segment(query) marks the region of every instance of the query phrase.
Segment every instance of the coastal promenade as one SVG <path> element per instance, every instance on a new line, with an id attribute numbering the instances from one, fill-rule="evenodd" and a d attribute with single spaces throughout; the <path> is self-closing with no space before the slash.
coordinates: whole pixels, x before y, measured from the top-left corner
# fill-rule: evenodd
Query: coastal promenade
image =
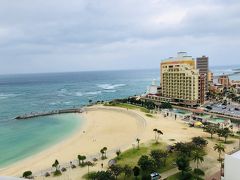
<path id="1" fill-rule="evenodd" d="M 20 120 L 28 119 L 37 117 L 46 116 L 58 114 L 73 113 L 81 113 L 83 112 L 83 108 L 70 108 L 72 109 L 67 109 L 57 110 L 46 112 L 39 112 L 27 114 L 17 116 L 16 118 L 15 116 L 15 119 Z"/>

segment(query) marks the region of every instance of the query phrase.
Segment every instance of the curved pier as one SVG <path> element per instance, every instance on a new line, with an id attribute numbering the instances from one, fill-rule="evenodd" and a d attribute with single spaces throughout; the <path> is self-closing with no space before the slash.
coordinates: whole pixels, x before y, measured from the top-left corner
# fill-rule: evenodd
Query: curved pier
<path id="1" fill-rule="evenodd" d="M 83 111 L 83 109 L 81 108 L 71 108 L 73 109 L 68 109 L 56 110 L 48 112 L 41 112 L 33 113 L 22 115 L 15 117 L 15 119 L 20 120 L 22 120 L 32 118 L 44 116 L 59 114 L 72 113 L 82 113 Z"/>

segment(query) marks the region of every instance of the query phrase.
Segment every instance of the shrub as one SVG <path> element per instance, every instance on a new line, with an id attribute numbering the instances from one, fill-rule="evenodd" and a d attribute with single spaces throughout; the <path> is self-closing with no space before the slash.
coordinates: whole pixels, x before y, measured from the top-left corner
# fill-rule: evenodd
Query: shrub
<path id="1" fill-rule="evenodd" d="M 23 177 L 26 178 L 30 178 L 30 177 L 32 174 L 32 172 L 30 171 L 26 171 L 23 173 Z"/>
<path id="2" fill-rule="evenodd" d="M 51 176 L 50 175 L 49 171 L 48 173 L 47 171 L 44 176 L 47 177 Z"/>
<path id="3" fill-rule="evenodd" d="M 61 171 L 60 170 L 56 170 L 54 173 L 54 176 L 58 176 L 62 175 Z"/>

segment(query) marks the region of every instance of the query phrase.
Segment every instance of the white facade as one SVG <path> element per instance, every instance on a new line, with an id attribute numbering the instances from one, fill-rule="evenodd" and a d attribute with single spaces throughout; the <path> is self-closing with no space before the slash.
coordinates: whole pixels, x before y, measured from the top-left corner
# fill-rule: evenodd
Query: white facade
<path id="1" fill-rule="evenodd" d="M 156 84 L 156 80 L 153 80 L 152 83 L 152 85 L 148 87 L 147 95 L 148 94 L 157 94 L 158 92 L 158 86 Z"/>
<path id="2" fill-rule="evenodd" d="M 224 166 L 224 180 L 240 180 L 240 151 L 239 151 L 235 153 L 234 153 L 231 155 L 227 155 L 227 154 L 225 155 Z"/>

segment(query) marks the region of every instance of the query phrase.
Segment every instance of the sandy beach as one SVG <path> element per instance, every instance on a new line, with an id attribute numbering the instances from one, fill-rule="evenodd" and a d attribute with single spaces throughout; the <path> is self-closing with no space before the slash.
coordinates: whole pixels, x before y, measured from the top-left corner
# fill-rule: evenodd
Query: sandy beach
<path id="1" fill-rule="evenodd" d="M 135 117 L 133 114 L 125 112 L 125 110 L 114 110 L 92 108 L 80 115 L 85 119 L 85 124 L 71 136 L 60 143 L 50 148 L 28 158 L 18 162 L 6 168 L 0 170 L 1 175 L 17 176 L 21 176 L 24 171 L 29 170 L 35 173 L 50 168 L 56 158 L 62 164 L 67 163 L 74 159 L 76 159 L 78 154 L 89 156 L 96 156 L 100 157 L 100 149 L 106 146 L 110 151 L 119 148 L 125 148 L 132 144 L 144 128 L 143 124 L 139 121 L 139 117 Z"/>
<path id="2" fill-rule="evenodd" d="M 8 167 L 0 171 L 0 175 L 21 176 L 24 171 L 29 170 L 36 174 L 41 173 L 41 170 L 45 170 L 51 167 L 56 158 L 62 164 L 69 163 L 71 160 L 76 159 L 78 154 L 85 155 L 89 157 L 95 157 L 100 158 L 100 149 L 106 146 L 108 149 L 107 156 L 108 154 L 108 160 L 98 162 L 96 166 L 91 168 L 91 170 L 101 170 L 100 164 L 103 163 L 106 168 L 107 161 L 115 156 L 115 152 L 119 149 L 123 151 L 136 145 L 136 138 L 140 138 L 142 143 L 148 142 L 154 139 L 153 129 L 156 128 L 162 130 L 164 134 L 160 140 L 170 144 L 177 142 L 187 142 L 193 137 L 198 136 L 209 137 L 209 135 L 202 131 L 202 129 L 188 127 L 181 119 L 174 120 L 174 117 L 165 117 L 161 114 L 157 114 L 152 117 L 147 117 L 145 113 L 137 110 L 130 110 L 122 108 L 98 106 L 94 106 L 87 109 L 87 111 L 78 116 L 83 116 L 85 120 L 85 124 L 69 138 L 54 146 L 38 154 L 32 156 Z M 82 175 L 87 174 L 87 168 L 78 168 L 67 172 L 62 176 L 57 179 L 81 179 Z M 209 175 L 213 171 L 211 165 L 217 163 L 217 153 L 210 148 L 209 147 L 208 161 L 213 163 L 206 166 L 206 171 L 209 171 Z M 213 142 L 210 143 L 212 147 Z"/>

